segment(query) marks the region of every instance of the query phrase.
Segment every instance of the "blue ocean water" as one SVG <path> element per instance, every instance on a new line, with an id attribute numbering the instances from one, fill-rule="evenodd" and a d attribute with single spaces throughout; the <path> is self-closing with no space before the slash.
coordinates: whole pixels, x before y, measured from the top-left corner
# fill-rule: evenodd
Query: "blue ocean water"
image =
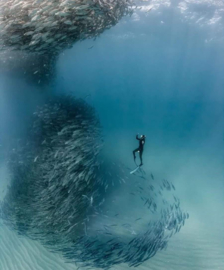
<path id="1" fill-rule="evenodd" d="M 111 158 L 117 159 L 131 168 L 135 168 L 132 152 L 137 146 L 136 133 L 147 135 L 143 158 L 145 173 L 153 172 L 156 177 L 170 179 L 174 183 L 183 208 L 190 214 L 190 218 L 180 232 L 170 240 L 167 249 L 157 253 L 154 257 L 137 268 L 144 269 L 224 269 L 224 216 L 223 212 L 224 172 L 223 166 L 224 158 L 224 94 L 223 90 L 224 82 L 223 24 L 222 14 L 214 0 L 213 5 L 190 2 L 189 7 L 181 9 L 185 2 L 174 1 L 170 4 L 152 1 L 153 8 L 150 12 L 142 11 L 135 12 L 132 16 L 123 18 L 118 25 L 106 31 L 96 40 L 87 40 L 75 44 L 73 48 L 63 52 L 58 59 L 56 69 L 56 78 L 48 85 L 41 87 L 27 83 L 21 78 L 2 72 L 0 79 L 0 132 L 1 148 L 11 149 L 11 140 L 24 135 L 28 127 L 29 119 L 37 105 L 44 104 L 48 98 L 57 95 L 71 94 L 84 99 L 96 109 L 103 128 L 106 153 Z M 74 265 L 66 262 L 60 254 L 51 253 L 37 242 L 19 236 L 3 225 L 0 229 L 0 261 L 1 269 L 74 269 Z M 2 153 L 1 160 L 1 186 L 0 195 L 4 197 L 10 177 L 5 165 L 6 159 Z M 113 267 L 119 269 L 129 267 L 123 264 Z M 212 21 L 213 15 L 221 19 Z"/>

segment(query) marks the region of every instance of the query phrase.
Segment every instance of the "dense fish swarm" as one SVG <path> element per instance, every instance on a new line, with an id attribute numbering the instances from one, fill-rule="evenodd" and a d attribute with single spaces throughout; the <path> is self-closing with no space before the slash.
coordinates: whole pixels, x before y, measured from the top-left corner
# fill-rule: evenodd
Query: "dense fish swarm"
<path id="1" fill-rule="evenodd" d="M 38 109 L 34 116 L 33 123 L 25 142 L 21 141 L 13 153 L 9 162 L 9 166 L 11 173 L 11 183 L 6 196 L 1 206 L 1 217 L 8 226 L 20 234 L 39 241 L 52 251 L 62 253 L 68 262 L 73 262 L 80 266 L 107 269 L 117 264 L 126 263 L 130 266 L 137 266 L 152 257 L 160 250 L 166 248 L 169 238 L 180 230 L 189 216 L 180 209 L 180 201 L 175 195 L 175 186 L 167 180 L 158 181 L 152 173 L 148 178 L 142 169 L 134 175 L 130 175 L 130 169 L 117 162 L 111 161 L 109 156 L 101 151 L 102 146 L 101 127 L 93 109 L 83 101 L 68 97 L 63 97 L 50 102 Z"/>
<path id="2" fill-rule="evenodd" d="M 6 48 L 10 47 L 15 50 L 19 50 L 33 52 L 41 54 L 50 53 L 58 53 L 63 49 L 71 47 L 74 42 L 88 38 L 95 38 L 105 30 L 113 26 L 125 15 L 132 13 L 132 0 L 6 0 L 0 0 L 0 44 L 2 48 Z"/>

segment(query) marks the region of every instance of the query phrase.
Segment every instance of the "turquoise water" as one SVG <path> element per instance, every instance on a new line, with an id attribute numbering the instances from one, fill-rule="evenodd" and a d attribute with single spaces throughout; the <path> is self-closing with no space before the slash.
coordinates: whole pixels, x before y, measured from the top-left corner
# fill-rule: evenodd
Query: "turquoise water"
<path id="1" fill-rule="evenodd" d="M 224 172 L 223 166 L 224 156 L 224 94 L 223 90 L 224 80 L 223 73 L 224 69 L 222 4 L 217 1 L 205 2 L 174 2 L 151 1 L 150 6 L 134 13 L 131 17 L 123 18 L 118 25 L 106 31 L 96 40 L 87 40 L 75 44 L 73 48 L 61 53 L 56 65 L 56 77 L 48 84 L 41 86 L 29 83 L 12 72 L 2 72 L 0 76 L 0 105 L 1 175 L 0 198 L 3 200 L 10 182 L 10 173 L 6 167 L 7 159 L 4 151 L 12 149 L 11 142 L 25 135 L 29 126 L 29 117 L 36 110 L 36 106 L 44 104 L 48 98 L 58 94 L 71 94 L 84 99 L 95 108 L 103 128 L 106 156 L 113 160 L 117 160 L 134 169 L 132 151 L 136 148 L 135 133 L 146 134 L 147 138 L 143 156 L 144 168 L 147 174 L 153 173 L 157 179 L 166 178 L 174 183 L 182 208 L 191 215 L 179 233 L 170 239 L 167 249 L 160 251 L 152 258 L 140 265 L 138 269 L 224 269 L 224 216 L 223 212 Z M 76 265 L 69 262 L 59 253 L 52 253 L 37 241 L 20 236 L 3 224 L 0 228 L 0 269 L 6 270 L 23 269 L 75 269 Z M 140 207 L 133 210 L 133 215 L 145 215 L 144 210 Z M 112 267 L 117 269 L 129 268 L 125 263 Z M 122 197 L 123 190 L 118 189 L 117 194 Z M 128 209 L 128 203 L 121 206 Z M 152 4 L 153 9 L 147 13 Z"/>

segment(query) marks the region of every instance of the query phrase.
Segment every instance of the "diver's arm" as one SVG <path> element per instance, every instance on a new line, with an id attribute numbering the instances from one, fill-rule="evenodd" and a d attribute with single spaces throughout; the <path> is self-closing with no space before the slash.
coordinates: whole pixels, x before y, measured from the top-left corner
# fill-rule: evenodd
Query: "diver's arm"
<path id="1" fill-rule="evenodd" d="M 138 140 L 140 140 L 138 137 L 138 133 L 136 136 L 137 141 Z"/>

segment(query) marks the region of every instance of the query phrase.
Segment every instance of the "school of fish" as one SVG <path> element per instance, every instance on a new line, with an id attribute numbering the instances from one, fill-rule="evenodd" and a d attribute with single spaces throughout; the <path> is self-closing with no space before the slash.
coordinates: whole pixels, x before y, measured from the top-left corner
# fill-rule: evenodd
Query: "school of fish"
<path id="1" fill-rule="evenodd" d="M 51 251 L 61 253 L 67 261 L 83 267 L 108 269 L 118 264 L 124 263 L 135 267 L 154 256 L 158 251 L 166 249 L 169 239 L 179 231 L 189 217 L 188 213 L 181 210 L 180 201 L 175 194 L 175 186 L 169 181 L 164 179 L 160 181 L 152 173 L 148 177 L 142 168 L 132 176 L 129 169 L 118 160 L 111 160 L 110 156 L 104 150 L 103 144 L 102 129 L 100 122 L 94 109 L 84 101 L 70 96 L 52 99 L 34 113 L 31 126 L 26 139 L 18 141 L 18 146 L 11 152 L 8 164 L 11 174 L 11 183 L 6 196 L 0 207 L 1 218 L 9 227 L 20 235 L 39 241 Z"/>
<path id="2" fill-rule="evenodd" d="M 100 35 L 103 31 L 117 24 L 120 19 L 124 16 L 132 13 L 133 5 L 132 0 L 6 0 L 0 0 L 0 47 L 2 50 L 10 48 L 13 50 L 33 52 L 39 54 L 58 54 L 64 49 L 72 47 L 75 42 L 89 38 L 95 38 Z"/>

